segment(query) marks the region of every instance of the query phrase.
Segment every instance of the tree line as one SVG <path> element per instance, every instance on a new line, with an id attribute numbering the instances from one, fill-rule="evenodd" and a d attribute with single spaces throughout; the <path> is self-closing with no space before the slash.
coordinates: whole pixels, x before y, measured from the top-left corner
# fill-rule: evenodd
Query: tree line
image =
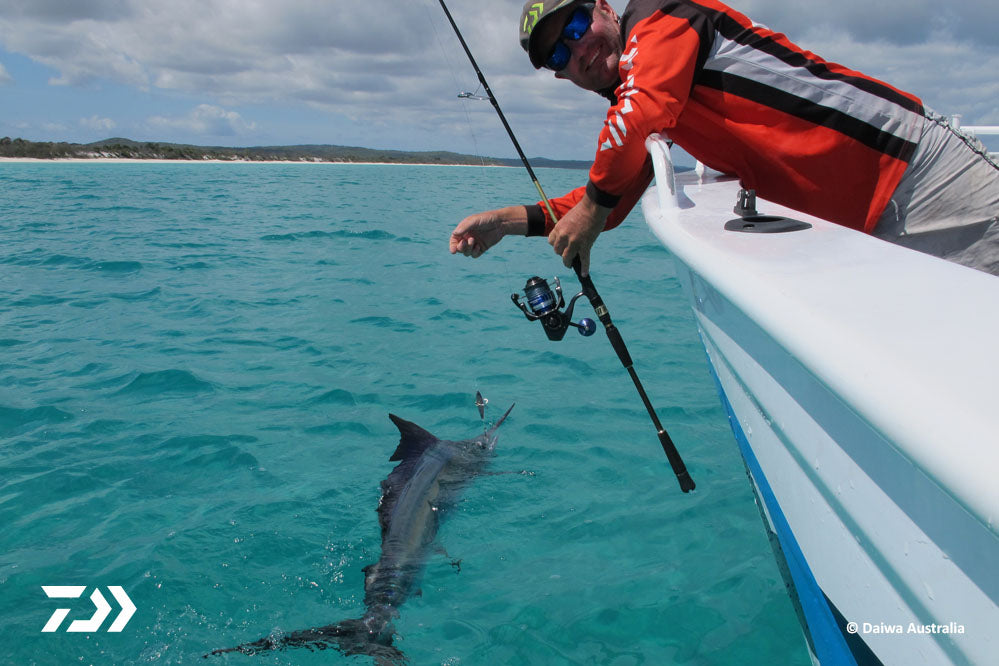
<path id="1" fill-rule="evenodd" d="M 476 164 L 499 165 L 502 161 L 489 158 L 445 152 L 418 152 L 388 151 L 340 146 L 288 146 L 237 148 L 211 147 L 155 142 L 138 142 L 126 139 L 113 139 L 87 144 L 60 142 L 36 142 L 18 138 L 2 137 L 0 141 L 0 157 L 18 158 L 59 159 L 73 158 L 80 159 L 103 158 L 136 159 L 258 161 L 299 161 Z"/>
<path id="2" fill-rule="evenodd" d="M 122 138 L 113 138 L 87 144 L 60 142 L 36 142 L 18 138 L 2 137 L 0 141 L 0 158 L 71 159 L 111 158 L 128 159 L 259 161 L 361 162 L 411 164 L 481 165 L 490 166 L 521 166 L 520 160 L 515 159 L 486 157 L 441 151 L 403 151 L 332 145 L 310 145 L 231 148 L 155 142 L 140 142 Z M 544 158 L 532 158 L 534 167 L 589 169 L 590 162 L 567 160 L 551 160 Z"/>

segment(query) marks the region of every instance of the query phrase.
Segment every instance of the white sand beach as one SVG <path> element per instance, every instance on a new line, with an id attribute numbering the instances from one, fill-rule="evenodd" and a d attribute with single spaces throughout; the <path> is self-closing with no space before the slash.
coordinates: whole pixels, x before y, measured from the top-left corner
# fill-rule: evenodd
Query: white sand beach
<path id="1" fill-rule="evenodd" d="M 89 158 L 37 158 L 15 157 L 0 157 L 0 164 L 7 163 L 93 163 L 120 164 L 124 163 L 137 164 L 263 164 L 286 165 L 345 165 L 368 166 L 402 166 L 477 167 L 495 167 L 508 168 L 504 165 L 462 164 L 382 162 L 326 161 L 317 159 L 307 160 L 255 160 L 235 159 L 231 160 L 213 159 L 201 159 L 197 160 L 181 159 L 118 158 L 101 157 Z"/>

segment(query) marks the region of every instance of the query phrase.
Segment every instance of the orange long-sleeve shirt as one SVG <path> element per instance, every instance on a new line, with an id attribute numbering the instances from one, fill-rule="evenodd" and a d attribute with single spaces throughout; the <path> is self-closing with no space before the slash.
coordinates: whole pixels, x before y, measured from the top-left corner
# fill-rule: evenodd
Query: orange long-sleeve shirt
<path id="1" fill-rule="evenodd" d="M 631 0 L 622 18 L 623 53 L 619 63 L 620 84 L 613 93 L 617 101 L 609 108 L 585 191 L 598 203 L 615 209 L 606 227 L 617 226 L 635 204 L 651 178 L 644 141 L 649 134 L 661 131 L 708 167 L 739 177 L 744 187 L 755 189 L 761 197 L 854 229 L 871 232 L 899 182 L 918 141 L 924 115 L 920 99 L 860 73 L 822 59 L 716 0 Z M 551 201 L 559 217 L 580 199 L 584 187 Z M 543 214 L 547 232 L 554 226 L 543 209 L 528 207 L 537 224 Z"/>

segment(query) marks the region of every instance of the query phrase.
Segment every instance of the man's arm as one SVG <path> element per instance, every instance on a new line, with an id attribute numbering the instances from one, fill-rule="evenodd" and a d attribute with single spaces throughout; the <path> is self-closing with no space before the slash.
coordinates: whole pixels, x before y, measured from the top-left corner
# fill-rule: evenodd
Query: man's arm
<path id="1" fill-rule="evenodd" d="M 477 258 L 508 235 L 533 236 L 548 236 L 550 244 L 554 245 L 551 235 L 556 226 L 543 203 L 539 202 L 529 206 L 512 206 L 471 215 L 460 222 L 451 234 L 449 248 L 451 253 Z M 594 228 L 599 232 L 619 225 L 633 208 L 650 183 L 653 176 L 651 161 L 647 159 L 638 177 L 631 184 L 614 208 L 598 212 L 589 207 L 586 221 L 578 217 L 584 213 L 584 208 L 580 208 L 570 219 L 572 230 L 566 225 L 563 242 L 578 250 L 576 237 L 582 230 L 578 224 L 587 229 L 586 238 L 593 237 L 586 246 L 587 254 L 595 239 L 592 233 Z M 580 187 L 562 196 L 548 200 L 560 221 L 571 213 L 586 197 L 586 187 Z M 566 265 L 571 265 L 574 253 Z M 596 215 L 601 216 L 598 223 Z"/>
<path id="2" fill-rule="evenodd" d="M 528 231 L 528 215 L 526 206 L 511 206 L 472 215 L 461 221 L 451 234 L 449 246 L 451 254 L 461 253 L 466 256 L 477 258 L 507 235 L 517 235 L 526 236 Z"/>
<path id="3" fill-rule="evenodd" d="M 607 218 L 603 230 L 616 228 L 629 214 L 650 184 L 654 175 L 651 160 L 647 157 L 638 174 L 631 182 Z M 527 207 L 529 226 L 528 236 L 549 236 L 556 225 L 542 201 Z M 559 221 L 586 196 L 586 186 L 581 186 L 563 196 L 549 201 Z"/>

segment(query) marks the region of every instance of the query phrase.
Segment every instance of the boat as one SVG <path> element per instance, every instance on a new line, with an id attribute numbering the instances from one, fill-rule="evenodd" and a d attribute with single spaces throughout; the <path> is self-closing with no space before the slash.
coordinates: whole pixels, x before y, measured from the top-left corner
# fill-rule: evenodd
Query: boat
<path id="1" fill-rule="evenodd" d="M 647 142 L 657 179 L 642 199 L 642 211 L 651 230 L 672 256 L 677 276 L 692 307 L 696 325 L 767 530 L 814 661 L 822 664 L 995 664 L 999 649 L 999 306 L 999 277 L 947 262 L 769 202 L 741 189 L 738 181 L 703 168 L 679 173 L 673 166 L 667 139 L 654 134 Z"/>

